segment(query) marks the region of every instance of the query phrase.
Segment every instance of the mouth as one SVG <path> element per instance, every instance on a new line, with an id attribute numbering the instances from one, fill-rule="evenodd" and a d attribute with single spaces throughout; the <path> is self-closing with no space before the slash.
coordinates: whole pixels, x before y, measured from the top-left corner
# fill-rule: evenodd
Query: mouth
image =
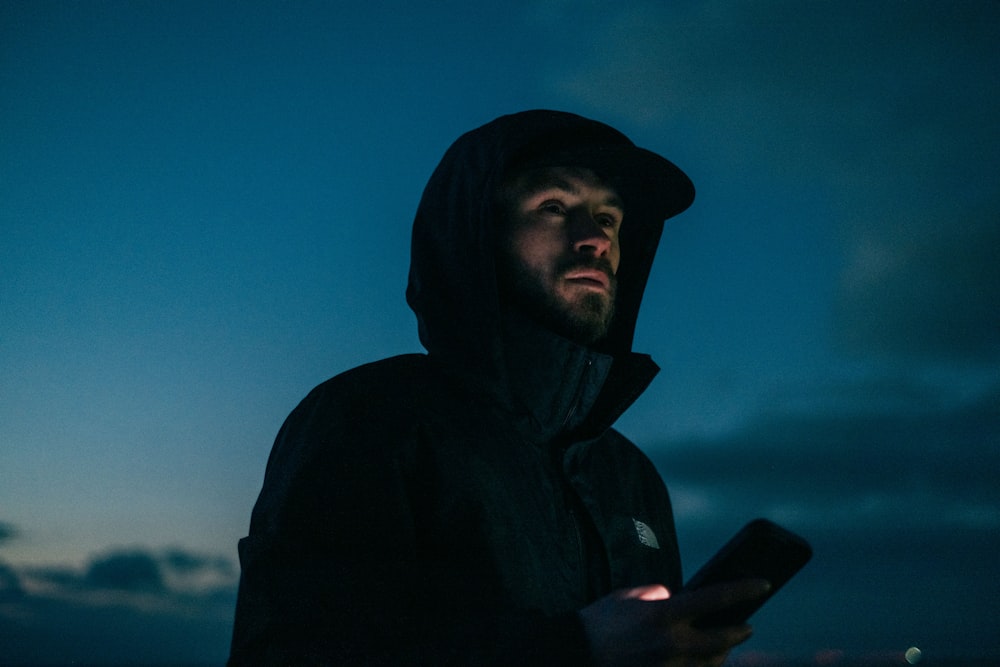
<path id="1" fill-rule="evenodd" d="M 607 292 L 610 288 L 611 279 L 608 274 L 600 269 L 586 268 L 569 270 L 564 276 L 565 280 L 574 284 L 601 290 Z"/>

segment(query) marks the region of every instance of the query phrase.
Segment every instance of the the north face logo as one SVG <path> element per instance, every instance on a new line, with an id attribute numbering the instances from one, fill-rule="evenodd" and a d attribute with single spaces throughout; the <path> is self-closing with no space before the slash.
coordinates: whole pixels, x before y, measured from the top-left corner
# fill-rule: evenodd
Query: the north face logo
<path id="1" fill-rule="evenodd" d="M 639 542 L 644 545 L 651 548 L 656 549 L 660 548 L 655 534 L 649 526 L 643 522 L 633 518 L 633 522 L 636 530 Z"/>

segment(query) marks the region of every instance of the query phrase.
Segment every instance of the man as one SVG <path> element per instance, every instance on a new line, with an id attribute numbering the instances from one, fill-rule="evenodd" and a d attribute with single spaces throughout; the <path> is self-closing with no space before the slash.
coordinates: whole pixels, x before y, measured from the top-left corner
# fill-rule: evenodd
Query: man
<path id="1" fill-rule="evenodd" d="M 505 116 L 463 136 L 448 150 L 425 189 L 414 221 L 408 296 L 427 354 L 395 357 L 350 370 L 317 387 L 291 414 L 277 437 L 247 537 L 240 541 L 242 574 L 230 664 L 519 665 L 719 665 L 731 647 L 749 637 L 749 627 L 698 630 L 697 616 L 764 593 L 761 581 L 680 593 L 681 573 L 669 496 L 653 465 L 611 425 L 651 381 L 658 368 L 647 356 L 630 351 L 638 308 L 664 220 L 689 207 L 694 187 L 678 168 L 603 124 L 562 112 L 532 111 Z"/>

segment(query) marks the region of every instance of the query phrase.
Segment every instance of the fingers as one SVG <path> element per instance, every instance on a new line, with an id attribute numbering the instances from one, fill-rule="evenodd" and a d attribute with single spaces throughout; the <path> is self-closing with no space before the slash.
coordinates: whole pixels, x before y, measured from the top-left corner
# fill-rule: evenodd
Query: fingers
<path id="1" fill-rule="evenodd" d="M 741 601 L 766 589 L 760 582 L 741 582 L 685 592 L 674 596 L 663 585 L 650 585 L 619 590 L 592 603 L 578 612 L 595 661 L 597 665 L 720 665 L 730 648 L 750 638 L 752 631 L 748 624 L 716 628 L 700 628 L 693 623 L 704 611 L 715 611 L 729 603 Z"/>
<path id="2" fill-rule="evenodd" d="M 670 598 L 670 592 L 665 586 L 658 584 L 650 585 L 621 590 L 620 597 L 624 599 L 637 599 L 647 601 L 658 601 Z"/>

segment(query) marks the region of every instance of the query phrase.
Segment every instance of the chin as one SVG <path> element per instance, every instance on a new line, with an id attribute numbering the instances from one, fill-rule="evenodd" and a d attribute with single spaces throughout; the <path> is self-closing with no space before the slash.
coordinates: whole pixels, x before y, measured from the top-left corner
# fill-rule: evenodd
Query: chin
<path id="1" fill-rule="evenodd" d="M 594 343 L 603 338 L 608 332 L 612 321 L 613 311 L 607 305 L 602 303 L 602 307 L 598 309 L 591 308 L 587 309 L 575 308 L 560 313 L 558 325 L 555 330 L 562 335 L 580 344 L 589 345 Z"/>

